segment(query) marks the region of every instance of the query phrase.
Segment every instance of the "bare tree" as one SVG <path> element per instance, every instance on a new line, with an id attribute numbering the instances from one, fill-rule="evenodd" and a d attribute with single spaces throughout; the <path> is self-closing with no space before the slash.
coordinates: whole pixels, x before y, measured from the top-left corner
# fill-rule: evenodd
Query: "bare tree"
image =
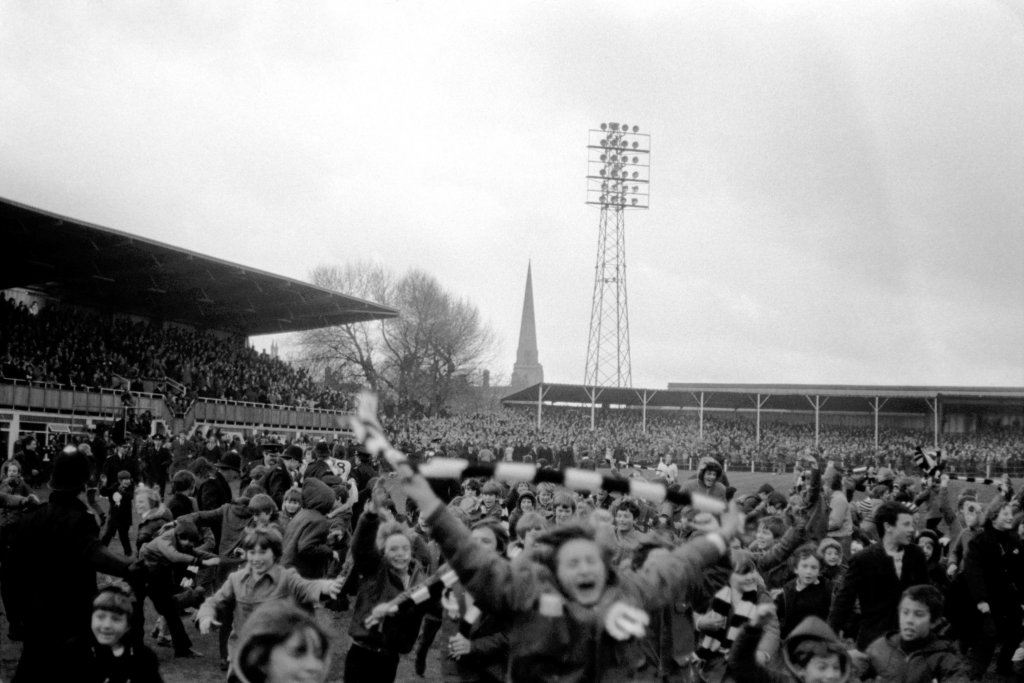
<path id="1" fill-rule="evenodd" d="M 365 385 L 381 394 L 385 403 L 393 405 L 401 412 L 435 414 L 445 409 L 451 398 L 470 382 L 475 381 L 483 363 L 490 361 L 494 343 L 493 334 L 483 323 L 476 307 L 468 301 L 457 299 L 445 291 L 434 276 L 414 268 L 398 279 L 380 266 L 361 262 L 344 267 L 318 266 L 310 278 L 317 285 L 375 301 L 400 310 L 399 318 L 328 328 L 301 333 L 299 341 L 306 364 L 315 372 L 330 366 L 347 380 Z"/>

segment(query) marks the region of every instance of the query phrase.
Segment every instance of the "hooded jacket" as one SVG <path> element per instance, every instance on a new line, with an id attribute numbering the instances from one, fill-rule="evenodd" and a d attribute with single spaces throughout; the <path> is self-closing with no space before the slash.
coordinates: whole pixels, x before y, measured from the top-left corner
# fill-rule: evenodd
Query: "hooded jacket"
<path id="1" fill-rule="evenodd" d="M 812 639 L 826 642 L 834 645 L 839 654 L 843 682 L 848 681 L 851 674 L 851 662 L 849 656 L 841 648 L 839 639 L 829 626 L 819 618 L 811 616 L 804 619 L 792 632 L 783 644 L 783 660 L 785 668 L 780 671 L 763 667 L 757 663 L 755 656 L 763 631 L 762 626 L 745 625 L 730 651 L 729 662 L 729 669 L 735 680 L 745 683 L 797 683 L 802 681 L 793 662 L 793 654 L 797 646 L 803 642 Z"/>
<path id="2" fill-rule="evenodd" d="M 698 493 L 724 501 L 726 500 L 726 486 L 722 483 L 723 475 L 723 470 L 720 464 L 713 458 L 706 456 L 699 461 L 697 474 L 695 479 L 691 479 L 685 482 L 681 486 L 681 490 L 693 493 Z M 709 466 L 717 470 L 719 475 L 713 486 L 709 487 L 705 486 L 704 481 L 704 475 Z"/>
<path id="3" fill-rule="evenodd" d="M 332 551 L 327 542 L 329 523 L 326 514 L 334 507 L 335 495 L 331 488 L 318 479 L 308 479 L 302 484 L 302 508 L 289 523 L 285 533 L 281 562 L 284 567 L 294 567 L 303 578 L 312 579 L 321 578 L 325 576 Z"/>
<path id="4" fill-rule="evenodd" d="M 944 683 L 965 683 L 969 680 L 967 668 L 952 643 L 938 638 L 933 635 L 907 652 L 898 632 L 894 632 L 875 640 L 866 651 L 868 661 L 866 670 L 860 673 L 861 678 L 874 678 L 874 683 L 929 683 L 934 680 Z"/>

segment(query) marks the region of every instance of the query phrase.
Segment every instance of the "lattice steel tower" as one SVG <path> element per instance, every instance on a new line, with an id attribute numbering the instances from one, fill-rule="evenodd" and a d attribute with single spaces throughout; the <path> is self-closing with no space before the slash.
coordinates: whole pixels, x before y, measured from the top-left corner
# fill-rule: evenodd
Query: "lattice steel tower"
<path id="1" fill-rule="evenodd" d="M 650 169 L 650 135 L 639 133 L 639 127 L 618 123 L 602 123 L 599 130 L 590 130 L 588 140 L 587 203 L 600 207 L 598 243 L 584 385 L 592 386 L 631 387 L 631 366 L 626 277 L 625 240 L 625 213 L 627 209 L 649 209 Z"/>

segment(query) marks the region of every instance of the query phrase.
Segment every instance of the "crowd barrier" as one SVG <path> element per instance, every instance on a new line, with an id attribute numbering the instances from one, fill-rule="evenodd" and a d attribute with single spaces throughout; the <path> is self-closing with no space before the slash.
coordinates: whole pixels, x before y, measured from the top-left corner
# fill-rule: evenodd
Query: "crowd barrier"
<path id="1" fill-rule="evenodd" d="M 16 410 L 27 410 L 68 414 L 113 415 L 122 410 L 125 404 L 122 399 L 123 392 L 119 390 L 98 388 L 77 388 L 51 383 L 30 382 L 18 380 L 5 380 L 0 386 L 0 407 Z M 133 407 L 140 412 L 149 411 L 155 416 L 162 416 L 166 408 L 162 395 L 134 392 Z"/>
<path id="2" fill-rule="evenodd" d="M 347 414 L 342 411 L 255 403 L 217 399 L 205 399 L 199 398 L 188 411 L 194 423 L 209 424 L 256 426 L 271 428 L 306 430 L 338 430 L 338 417 Z"/>
<path id="3" fill-rule="evenodd" d="M 344 411 L 199 398 L 190 407 L 179 427 L 187 431 L 194 423 L 304 430 L 338 430 L 338 417 L 345 415 Z M 4 380 L 0 385 L 0 408 L 5 409 L 71 415 L 104 415 L 117 418 L 125 407 L 122 389 L 96 388 L 76 388 L 53 383 Z M 132 392 L 134 409 L 139 413 L 149 411 L 155 419 L 171 422 L 174 416 L 160 393 Z"/>

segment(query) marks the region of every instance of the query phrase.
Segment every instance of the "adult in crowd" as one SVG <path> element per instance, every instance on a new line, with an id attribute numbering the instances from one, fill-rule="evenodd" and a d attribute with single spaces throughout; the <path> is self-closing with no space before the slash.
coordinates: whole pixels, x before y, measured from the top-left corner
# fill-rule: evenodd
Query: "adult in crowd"
<path id="1" fill-rule="evenodd" d="M 891 501 L 882 504 L 875 510 L 874 517 L 881 540 L 851 557 L 849 565 L 833 602 L 829 617 L 830 626 L 837 632 L 856 639 L 858 649 L 863 650 L 877 638 L 898 627 L 896 607 L 903 592 L 911 586 L 928 583 L 928 572 L 926 558 L 920 547 L 912 543 L 915 533 L 913 513 L 902 504 Z M 859 630 L 855 635 L 851 628 L 855 602 L 859 603 L 861 615 Z"/>
<path id="2" fill-rule="evenodd" d="M 89 472 L 88 460 L 74 447 L 68 447 L 54 461 L 48 503 L 28 512 L 12 529 L 9 557 L 12 565 L 12 579 L 18 587 L 19 612 L 24 616 L 24 646 L 14 681 L 18 683 L 54 681 L 54 650 L 56 645 L 75 637 L 88 638 L 91 632 L 92 599 L 97 590 L 97 572 L 120 577 L 130 577 L 132 566 L 129 561 L 110 552 L 100 543 L 98 526 L 83 499 Z"/>

